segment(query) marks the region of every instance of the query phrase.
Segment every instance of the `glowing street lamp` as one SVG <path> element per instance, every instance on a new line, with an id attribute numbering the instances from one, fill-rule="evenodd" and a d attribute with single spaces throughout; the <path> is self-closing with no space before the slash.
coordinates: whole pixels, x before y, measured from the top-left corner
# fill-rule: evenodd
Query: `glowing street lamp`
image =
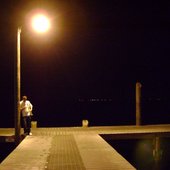
<path id="1" fill-rule="evenodd" d="M 21 125 L 20 119 L 21 117 L 20 112 L 20 108 L 21 84 L 21 50 L 21 27 L 18 27 L 17 32 L 17 50 L 16 69 L 16 103 L 15 120 L 15 143 L 18 144 L 20 143 Z M 35 15 L 32 20 L 32 26 L 35 31 L 39 33 L 43 33 L 47 32 L 50 28 L 50 22 L 48 18 L 44 15 L 39 13 L 40 14 Z"/>
<path id="2" fill-rule="evenodd" d="M 43 33 L 48 31 L 50 28 L 50 23 L 49 19 L 45 16 L 41 14 L 37 14 L 37 15 L 33 17 L 32 22 L 32 26 L 35 31 L 39 33 Z"/>

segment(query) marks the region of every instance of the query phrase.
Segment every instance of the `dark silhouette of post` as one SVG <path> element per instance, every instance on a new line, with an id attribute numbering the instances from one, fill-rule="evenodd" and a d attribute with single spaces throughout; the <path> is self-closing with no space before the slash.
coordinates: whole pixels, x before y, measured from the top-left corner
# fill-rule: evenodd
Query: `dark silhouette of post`
<path id="1" fill-rule="evenodd" d="M 141 88 L 142 86 L 140 82 L 137 82 L 136 85 L 136 125 L 141 125 Z"/>

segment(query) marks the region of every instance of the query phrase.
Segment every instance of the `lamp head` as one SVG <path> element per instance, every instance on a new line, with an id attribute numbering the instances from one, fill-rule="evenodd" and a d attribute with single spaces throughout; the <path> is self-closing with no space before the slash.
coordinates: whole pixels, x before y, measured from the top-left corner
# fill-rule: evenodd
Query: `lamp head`
<path id="1" fill-rule="evenodd" d="M 40 14 L 36 14 L 32 19 L 32 27 L 35 31 L 39 33 L 43 33 L 47 32 L 50 28 L 51 24 L 50 26 L 50 20 L 47 18 L 48 17 L 43 14 L 39 13 Z"/>

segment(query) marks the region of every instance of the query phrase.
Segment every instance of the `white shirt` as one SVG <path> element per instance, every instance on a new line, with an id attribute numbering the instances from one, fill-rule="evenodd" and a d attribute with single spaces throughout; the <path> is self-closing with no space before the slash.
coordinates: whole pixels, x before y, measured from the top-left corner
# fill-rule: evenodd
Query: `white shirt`
<path id="1" fill-rule="evenodd" d="M 30 102 L 31 101 L 26 100 L 24 103 L 23 99 L 20 103 L 20 109 L 23 117 L 24 116 L 30 116 L 31 114 L 31 113 L 33 106 Z"/>

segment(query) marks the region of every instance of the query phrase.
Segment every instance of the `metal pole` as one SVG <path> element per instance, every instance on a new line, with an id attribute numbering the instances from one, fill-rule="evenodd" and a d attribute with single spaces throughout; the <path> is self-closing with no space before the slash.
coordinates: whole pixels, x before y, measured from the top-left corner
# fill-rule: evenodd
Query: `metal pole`
<path id="1" fill-rule="evenodd" d="M 15 121 L 15 142 L 17 146 L 20 142 L 20 133 L 21 129 L 20 116 L 20 94 L 21 88 L 20 90 L 21 86 L 21 65 L 20 61 L 21 55 L 21 47 L 20 49 L 21 43 L 21 28 L 18 28 L 17 31 L 17 60 L 16 77 L 17 81 L 16 84 L 17 88 L 16 86 L 16 106 Z"/>
<path id="2" fill-rule="evenodd" d="M 141 83 L 137 82 L 136 85 L 136 125 L 141 125 L 141 87 L 142 87 Z"/>

